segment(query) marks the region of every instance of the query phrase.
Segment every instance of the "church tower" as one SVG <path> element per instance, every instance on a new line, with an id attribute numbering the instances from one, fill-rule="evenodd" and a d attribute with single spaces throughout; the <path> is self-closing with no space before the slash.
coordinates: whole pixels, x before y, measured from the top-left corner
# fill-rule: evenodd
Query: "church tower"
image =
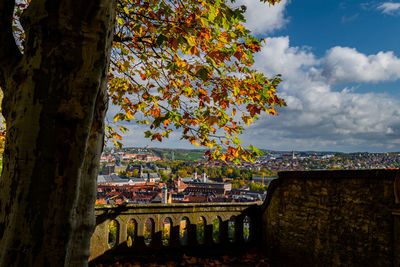
<path id="1" fill-rule="evenodd" d="M 144 166 L 140 165 L 139 178 L 144 178 L 143 171 L 143 167 Z"/>
<path id="2" fill-rule="evenodd" d="M 202 183 L 207 183 L 207 176 L 205 171 L 203 171 L 202 176 Z"/>
<path id="3" fill-rule="evenodd" d="M 168 202 L 168 194 L 166 185 L 165 184 L 162 188 L 162 204 L 167 204 Z"/>

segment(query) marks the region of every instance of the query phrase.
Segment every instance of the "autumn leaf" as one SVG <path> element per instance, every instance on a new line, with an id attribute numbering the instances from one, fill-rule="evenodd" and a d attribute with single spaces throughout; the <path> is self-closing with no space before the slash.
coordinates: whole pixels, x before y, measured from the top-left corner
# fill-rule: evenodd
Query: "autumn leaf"
<path id="1" fill-rule="evenodd" d="M 253 35 L 245 28 L 244 9 L 231 6 L 231 2 L 226 0 L 214 1 L 180 0 L 178 5 L 171 1 L 156 0 L 148 1 L 137 1 L 119 0 L 117 4 L 117 13 L 108 82 L 108 90 L 111 104 L 121 107 L 119 112 L 113 117 L 112 125 L 107 125 L 105 130 L 107 139 L 120 147 L 126 128 L 122 127 L 124 121 L 147 125 L 149 129 L 145 133 L 146 138 L 159 141 L 168 137 L 171 130 L 182 129 L 182 138 L 197 146 L 204 146 L 209 149 L 205 155 L 210 159 L 218 159 L 238 162 L 239 158 L 243 160 L 253 160 L 260 152 L 253 147 L 245 149 L 241 147 L 240 135 L 246 126 L 254 122 L 260 114 L 278 115 L 279 107 L 287 105 L 278 95 L 278 86 L 281 81 L 281 76 L 267 77 L 253 69 L 254 54 L 262 48 L 262 41 Z M 24 33 L 21 28 L 13 26 L 14 34 L 19 41 L 20 49 L 24 49 Z M 20 17 L 27 4 L 26 1 L 17 1 L 15 15 Z M 5 128 L 4 121 L 0 126 L 0 153 L 3 148 Z M 276 4 L 278 0 L 260 0 L 268 4 Z M 238 117 L 237 111 L 241 111 L 242 115 Z"/>

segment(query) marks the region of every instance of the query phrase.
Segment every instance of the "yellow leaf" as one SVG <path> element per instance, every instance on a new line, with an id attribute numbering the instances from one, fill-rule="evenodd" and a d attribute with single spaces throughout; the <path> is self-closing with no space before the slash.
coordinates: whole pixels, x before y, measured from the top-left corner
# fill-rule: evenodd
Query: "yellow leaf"
<path id="1" fill-rule="evenodd" d="M 190 143 L 199 147 L 200 146 L 198 142 L 194 140 L 189 141 L 192 142 Z"/>
<path id="2" fill-rule="evenodd" d="M 124 24 L 124 22 L 122 18 L 118 18 L 117 20 L 117 24 L 122 25 Z"/>
<path id="3" fill-rule="evenodd" d="M 134 119 L 133 120 L 136 118 L 133 116 L 133 112 L 130 110 L 128 110 L 126 114 L 127 118 L 130 120 Z"/>
<path id="4" fill-rule="evenodd" d="M 222 161 L 226 161 L 226 155 L 224 154 L 222 154 L 220 158 Z"/>
<path id="5" fill-rule="evenodd" d="M 191 36 L 187 38 L 188 44 L 191 46 L 195 46 L 196 44 L 196 37 L 195 36 Z"/>

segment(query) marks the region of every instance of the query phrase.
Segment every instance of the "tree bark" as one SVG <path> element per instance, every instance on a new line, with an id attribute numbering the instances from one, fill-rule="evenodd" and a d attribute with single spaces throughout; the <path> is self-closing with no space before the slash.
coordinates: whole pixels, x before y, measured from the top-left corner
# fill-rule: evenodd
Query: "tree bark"
<path id="1" fill-rule="evenodd" d="M 3 158 L 3 171 L 0 180 L 0 266 L 87 266 L 89 242 L 94 226 L 94 204 L 99 159 L 103 142 L 104 131 L 103 122 L 107 104 L 106 84 L 115 13 L 115 2 L 108 0 L 97 0 L 77 1 L 32 0 L 22 18 L 22 25 L 26 34 L 24 53 L 19 53 L 11 34 L 10 5 L 14 6 L 14 1 L 0 0 L 0 86 L 4 91 L 3 112 L 7 125 L 6 143 Z"/>
<path id="2" fill-rule="evenodd" d="M 78 266 L 83 266 L 87 264 L 90 253 L 90 239 L 93 233 L 95 226 L 95 220 L 94 207 L 97 191 L 97 179 L 99 167 L 100 157 L 104 143 L 104 119 L 107 108 L 108 101 L 107 84 L 105 79 L 101 85 L 101 90 L 96 100 L 96 108 L 89 138 L 83 167 L 81 172 L 81 176 L 78 199 L 78 205 L 75 210 L 76 226 L 71 239 L 71 244 L 68 249 L 66 265 L 71 267 Z"/>

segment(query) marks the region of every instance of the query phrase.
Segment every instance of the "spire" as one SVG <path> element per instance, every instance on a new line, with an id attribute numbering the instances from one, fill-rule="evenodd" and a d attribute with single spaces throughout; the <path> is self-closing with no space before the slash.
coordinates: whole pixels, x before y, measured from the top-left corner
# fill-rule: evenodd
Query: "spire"
<path id="1" fill-rule="evenodd" d="M 139 174 L 140 178 L 144 178 L 143 173 L 143 167 L 144 166 L 140 165 L 140 173 Z"/>
<path id="2" fill-rule="evenodd" d="M 202 176 L 202 182 L 205 183 L 207 182 L 207 176 L 205 171 L 203 171 Z"/>

